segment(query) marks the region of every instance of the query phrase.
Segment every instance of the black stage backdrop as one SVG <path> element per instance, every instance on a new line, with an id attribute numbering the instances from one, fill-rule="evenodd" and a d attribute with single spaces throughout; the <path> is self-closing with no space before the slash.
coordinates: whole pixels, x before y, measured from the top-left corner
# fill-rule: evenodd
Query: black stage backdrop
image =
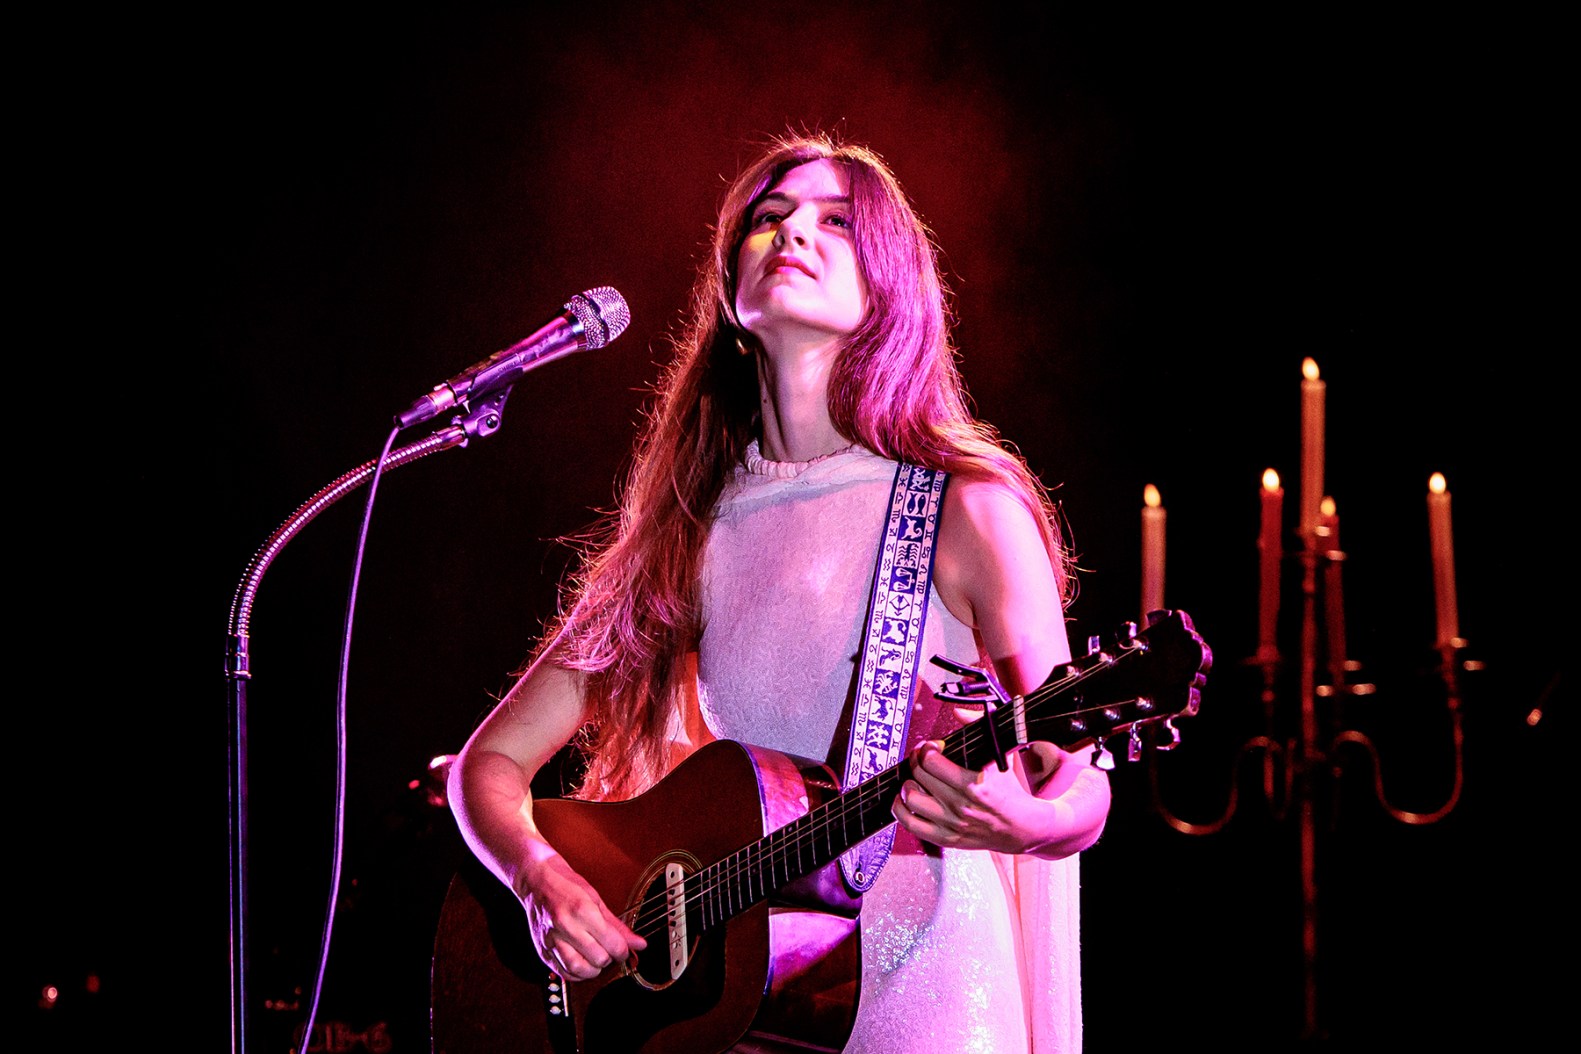
<path id="1" fill-rule="evenodd" d="M 126 1038 L 206 1050 L 224 1044 L 228 979 L 224 637 L 230 603 L 250 556 L 303 500 L 378 454 L 394 413 L 448 375 L 533 331 L 578 290 L 612 284 L 631 304 L 632 326 L 610 347 L 549 364 L 516 384 L 498 433 L 385 476 L 370 525 L 348 679 L 344 889 L 320 1017 L 338 1030 L 328 1049 L 424 1050 L 429 956 L 438 906 L 462 852 L 450 821 L 423 794 L 428 760 L 459 748 L 551 613 L 572 534 L 610 504 L 725 181 L 766 133 L 828 128 L 871 144 L 891 162 L 936 234 L 956 297 L 964 371 L 978 411 L 1017 445 L 1062 501 L 1085 572 L 1070 623 L 1074 641 L 1137 616 L 1142 488 L 1157 484 L 1168 511 L 1167 602 L 1190 612 L 1217 655 L 1200 714 L 1156 771 L 1167 808 L 1209 822 L 1238 788 L 1235 820 L 1208 838 L 1173 831 L 1152 804 L 1146 765 L 1120 767 L 1107 834 L 1083 859 L 1086 1046 L 1097 1053 L 1183 1040 L 1262 1050 L 1314 1040 L 1534 1034 L 1552 1018 L 1539 941 L 1555 925 L 1558 721 L 1570 725 L 1558 471 L 1557 280 L 1547 261 L 1558 208 L 1554 27 L 1324 8 L 1277 15 L 1062 13 L 1038 5 L 864 4 L 840 14 L 710 3 L 581 4 L 537 14 L 284 14 L 30 26 L 41 73 L 21 113 L 29 200 L 16 202 L 29 256 L 19 306 L 39 320 L 22 352 L 27 423 L 52 454 L 24 457 L 15 498 L 45 500 L 16 518 L 23 818 L 17 1016 L 50 1050 Z M 1340 715 L 1378 744 L 1390 803 L 1429 812 L 1449 796 L 1454 764 L 1436 661 L 1425 485 L 1440 470 L 1452 488 L 1462 634 L 1485 669 L 1466 679 L 1464 795 L 1442 823 L 1409 827 L 1385 816 L 1360 753 L 1337 781 L 1319 773 L 1317 1036 L 1305 1035 L 1298 824 L 1266 807 L 1255 767 L 1233 768 L 1239 745 L 1264 731 L 1256 669 L 1258 480 L 1270 465 L 1284 476 L 1289 539 L 1299 490 L 1301 362 L 1312 356 L 1328 384 L 1327 483 L 1343 521 L 1349 654 L 1378 690 Z M 253 989 L 262 1050 L 285 1052 L 311 992 L 331 868 L 337 660 L 365 488 L 321 516 L 274 562 L 253 608 L 249 717 Z M 1300 607 L 1294 568 L 1286 570 L 1277 736 L 1295 733 Z"/>

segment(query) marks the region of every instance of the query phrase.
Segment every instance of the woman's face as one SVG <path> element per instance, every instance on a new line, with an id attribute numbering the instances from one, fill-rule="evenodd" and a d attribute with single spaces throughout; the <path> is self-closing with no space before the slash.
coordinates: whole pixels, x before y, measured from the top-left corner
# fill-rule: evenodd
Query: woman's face
<path id="1" fill-rule="evenodd" d="M 767 345 L 780 341 L 805 341 L 849 334 L 861 323 L 867 308 L 867 289 L 856 260 L 849 181 L 845 166 L 821 159 L 792 168 L 751 207 L 747 232 L 737 255 L 735 308 L 740 323 Z"/>

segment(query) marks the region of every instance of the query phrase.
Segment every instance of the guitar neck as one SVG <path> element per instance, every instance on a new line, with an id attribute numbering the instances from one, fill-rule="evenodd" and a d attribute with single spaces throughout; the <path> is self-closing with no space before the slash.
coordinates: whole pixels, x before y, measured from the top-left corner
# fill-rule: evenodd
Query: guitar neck
<path id="1" fill-rule="evenodd" d="M 849 789 L 797 819 L 687 878 L 687 899 L 697 914 L 693 917 L 704 928 L 722 924 L 791 883 L 833 862 L 843 853 L 895 822 L 890 808 L 910 772 L 909 761 L 904 761 Z M 1073 687 L 1116 658 L 1106 655 L 1086 668 L 1062 667 L 1043 687 L 996 709 L 945 737 L 942 742 L 944 756 L 968 769 L 980 770 L 1028 743 L 1028 714 L 1070 694 Z M 1079 711 L 1051 725 L 1046 715 L 1040 723 L 1040 735 L 1065 747 L 1091 737 Z"/>

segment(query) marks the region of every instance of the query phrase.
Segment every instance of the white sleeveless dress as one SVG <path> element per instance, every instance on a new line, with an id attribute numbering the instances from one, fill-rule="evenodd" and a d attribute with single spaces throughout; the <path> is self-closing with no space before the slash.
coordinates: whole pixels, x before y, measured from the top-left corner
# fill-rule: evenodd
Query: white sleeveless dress
<path id="1" fill-rule="evenodd" d="M 698 653 L 698 700 L 702 718 L 713 737 L 743 741 L 831 763 L 841 773 L 846 744 L 835 739 L 853 683 L 879 539 L 896 464 L 860 449 L 797 465 L 762 461 L 754 447 L 721 496 L 705 553 L 702 586 L 704 628 Z M 1077 856 L 1056 862 L 993 853 L 925 847 L 899 828 L 892 855 L 861 907 L 863 974 L 857 1020 L 845 1054 L 1067 1054 L 1081 1049 Z M 974 664 L 981 661 L 975 633 L 946 610 L 935 591 L 930 594 L 919 679 L 909 731 L 910 744 L 943 736 L 961 724 L 954 707 L 936 700 L 932 688 L 950 675 L 925 660 L 936 653 Z"/>

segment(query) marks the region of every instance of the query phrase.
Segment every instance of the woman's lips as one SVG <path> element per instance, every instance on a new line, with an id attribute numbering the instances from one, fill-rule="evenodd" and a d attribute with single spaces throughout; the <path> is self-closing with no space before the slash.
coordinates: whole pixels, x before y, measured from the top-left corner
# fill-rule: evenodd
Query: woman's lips
<path id="1" fill-rule="evenodd" d="M 781 269 L 795 269 L 811 277 L 813 273 L 809 267 L 795 258 L 787 256 L 777 256 L 770 259 L 765 266 L 765 275 L 770 274 Z"/>

